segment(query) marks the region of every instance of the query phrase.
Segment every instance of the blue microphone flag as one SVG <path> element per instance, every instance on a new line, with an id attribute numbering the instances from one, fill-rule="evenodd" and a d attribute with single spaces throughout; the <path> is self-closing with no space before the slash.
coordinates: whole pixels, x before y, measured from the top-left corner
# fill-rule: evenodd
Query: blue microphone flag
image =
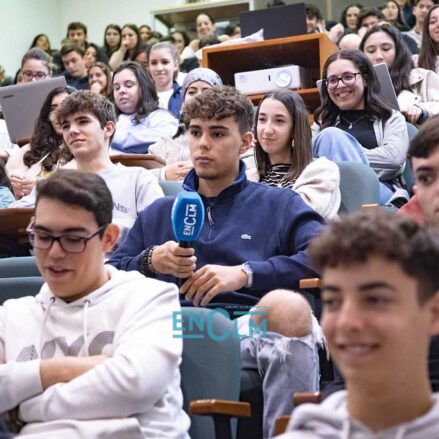
<path id="1" fill-rule="evenodd" d="M 171 217 L 172 225 L 175 237 L 177 241 L 189 242 L 196 241 L 202 229 L 204 221 L 204 206 L 200 196 L 197 192 L 191 192 L 185 191 L 178 194 L 175 200 L 172 208 Z"/>

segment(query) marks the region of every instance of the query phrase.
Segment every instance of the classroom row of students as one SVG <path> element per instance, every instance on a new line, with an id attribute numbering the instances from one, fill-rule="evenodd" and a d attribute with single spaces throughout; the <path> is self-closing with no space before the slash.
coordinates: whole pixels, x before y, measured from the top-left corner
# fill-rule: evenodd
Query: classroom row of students
<path id="1" fill-rule="evenodd" d="M 373 68 L 367 57 L 360 52 L 342 51 L 331 56 L 325 64 L 323 75 L 325 85 L 322 90 L 322 102 L 315 114 L 313 153 L 310 152 L 310 139 L 306 108 L 298 97 L 287 105 L 283 104 L 295 126 L 289 130 L 289 136 L 294 139 L 293 156 L 286 159 L 284 154 L 277 155 L 288 165 L 285 171 L 293 185 L 300 184 L 299 174 L 309 165 L 317 166 L 309 158 L 325 156 L 333 161 L 354 160 L 371 165 L 381 179 L 381 201 L 383 205 L 390 200 L 398 188 L 403 189 L 399 178 L 404 166 L 408 140 L 404 117 L 410 122 L 419 123 L 437 112 L 439 98 L 430 85 L 439 79 L 432 71 L 415 83 L 421 85 L 419 94 L 415 93 L 416 88 L 404 89 L 404 77 L 393 72 L 393 64 L 400 64 L 404 56 L 404 46 L 399 39 L 399 34 L 387 25 L 371 29 L 364 38 L 366 53 L 372 60 L 376 53 L 386 53 L 385 58 L 397 80 L 403 81 L 398 96 L 407 100 L 406 107 L 401 106 L 404 115 L 387 107 L 379 98 L 379 85 Z M 181 121 L 179 132 L 176 136 L 177 119 L 168 112 L 159 108 L 158 97 L 151 79 L 138 63 L 129 62 L 120 66 L 113 76 L 113 96 L 118 116 L 112 149 L 119 152 L 154 152 L 167 160 L 168 165 L 160 174 L 163 179 L 182 179 L 191 166 L 188 162 L 188 144 L 183 134 L 185 121 Z M 200 72 L 203 88 L 222 83 L 216 74 L 203 69 L 188 74 L 188 82 L 183 85 L 183 96 L 186 103 L 193 93 L 190 83 L 200 81 L 195 73 Z M 264 145 L 264 140 L 256 144 L 257 168 L 259 172 L 259 179 L 263 179 L 267 171 L 264 167 L 273 165 L 273 159 L 264 164 L 264 155 L 258 155 L 258 145 Z M 8 166 L 14 184 L 18 186 L 24 170 L 13 172 L 13 158 Z M 376 37 L 387 38 L 384 49 L 393 42 L 392 50 L 385 51 Z M 292 96 L 294 92 L 279 93 L 274 97 L 282 102 L 282 96 Z M 27 148 L 13 153 L 21 161 Z M 255 136 L 259 139 L 258 127 L 261 121 L 255 120 Z M 251 158 L 246 161 L 250 169 L 255 167 L 255 162 Z M 329 210 L 336 214 L 338 207 L 335 202 Z M 17 198 L 24 193 L 17 188 Z M 336 132 L 327 128 L 337 127 Z M 30 191 L 24 184 L 23 191 Z M 394 60 L 387 52 L 393 53 Z M 401 50 L 395 50 L 398 45 Z"/>
<path id="2" fill-rule="evenodd" d="M 172 314 L 180 310 L 177 287 L 145 277 L 163 277 L 165 257 L 147 259 L 146 264 L 126 272 L 103 264 L 105 252 L 115 243 L 119 231 L 112 218 L 113 197 L 103 180 L 91 171 L 83 173 L 61 171 L 39 183 L 36 215 L 28 230 L 45 283 L 38 296 L 8 301 L 0 310 L 1 377 L 1 412 L 19 407 L 17 423 L 23 435 L 52 437 L 80 432 L 81 437 L 97 438 L 104 433 L 110 437 L 158 437 L 188 438 L 189 420 L 184 412 L 179 369 L 183 347 L 182 340 L 172 336 Z M 319 267 L 324 283 L 322 324 L 333 358 L 345 378 L 347 390 L 335 393 L 321 405 L 308 405 L 295 409 L 285 439 L 326 437 L 371 438 L 375 436 L 408 438 L 433 437 L 439 433 L 437 419 L 437 395 L 432 393 L 435 354 L 430 356 L 430 382 L 427 370 L 428 347 L 439 332 L 438 296 L 439 278 L 436 268 L 439 255 L 439 236 L 397 213 L 381 212 L 344 217 L 324 230 L 317 217 L 295 194 L 246 182 L 241 169 L 237 172 L 240 144 L 238 122 L 232 117 L 204 119 L 194 112 L 190 123 L 203 131 L 210 126 L 229 126 L 235 135 L 231 142 L 217 139 L 210 145 L 215 168 L 237 178 L 226 189 L 260 215 L 254 215 L 260 226 L 270 214 L 272 226 L 284 219 L 276 215 L 292 204 L 291 218 L 301 209 L 301 221 L 291 230 L 296 243 L 306 235 L 305 249 L 309 243 L 313 266 Z M 273 437 L 275 415 L 292 413 L 280 403 L 284 397 L 291 400 L 290 392 L 300 387 L 312 391 L 318 378 L 315 329 L 308 303 L 298 294 L 283 290 L 265 294 L 259 304 L 268 308 L 268 334 L 258 337 L 246 337 L 241 343 L 243 362 L 264 371 L 264 438 Z M 419 193 L 428 226 L 438 225 L 438 190 L 424 177 L 438 178 L 439 131 L 436 119 L 424 127 L 409 151 L 419 180 Z M 90 140 L 99 132 L 108 143 L 116 115 L 107 101 L 84 90 L 68 97 L 56 114 L 61 125 L 74 123 L 78 117 L 88 117 L 94 129 L 67 126 L 64 133 L 69 144 L 81 132 Z M 295 254 L 283 275 L 266 277 L 263 272 L 286 263 L 286 255 L 252 263 L 257 273 L 251 286 L 244 275 L 240 295 L 250 297 L 258 286 L 275 283 L 307 269 L 307 251 Z M 153 217 L 154 230 L 144 227 L 144 238 L 157 244 L 141 252 L 159 252 L 167 225 Z M 223 243 L 210 243 L 185 250 L 184 259 L 194 263 L 194 253 L 205 259 Z M 221 93 L 233 94 L 233 102 L 244 98 L 235 91 L 215 89 L 199 97 L 189 110 L 194 111 L 210 97 L 214 104 Z M 213 306 L 228 287 L 214 280 L 220 291 L 210 294 L 179 291 Z M 168 213 L 173 200 L 159 200 L 143 213 L 144 220 L 152 212 Z M 209 184 L 220 178 L 203 173 L 204 164 L 198 163 L 191 180 Z M 84 105 L 94 101 L 109 119 L 100 126 L 98 116 Z M 196 267 L 194 277 L 207 270 L 237 268 L 229 265 Z M 239 213 L 240 203 L 228 204 L 228 216 Z M 278 233 L 260 235 L 267 245 L 273 235 L 277 244 Z M 202 145 L 193 131 L 193 154 Z M 215 232 L 231 232 L 219 220 Z M 74 147 L 92 153 L 90 142 Z M 195 188 L 204 197 L 207 189 L 201 185 Z M 222 147 L 227 147 L 228 155 L 222 163 Z M 255 191 L 261 204 L 251 204 Z M 241 135 L 250 140 L 250 130 Z M 224 254 L 234 253 L 229 245 Z M 253 109 L 247 100 L 248 115 Z M 221 206 L 214 212 L 218 220 Z M 286 223 L 281 222 L 280 235 Z M 251 116 L 246 129 L 251 129 Z"/>

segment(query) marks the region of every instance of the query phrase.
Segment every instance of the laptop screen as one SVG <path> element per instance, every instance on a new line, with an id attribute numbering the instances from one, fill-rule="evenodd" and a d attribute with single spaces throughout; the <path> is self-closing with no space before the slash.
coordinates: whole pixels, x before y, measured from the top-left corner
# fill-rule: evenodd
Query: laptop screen
<path id="1" fill-rule="evenodd" d="M 19 138 L 30 137 L 32 134 L 42 106 L 49 92 L 55 88 L 60 87 L 66 87 L 66 79 L 62 76 L 56 78 L 22 84 L 0 87 L 0 103 L 9 134 L 12 143 L 16 143 Z"/>
<path id="2" fill-rule="evenodd" d="M 264 40 L 307 34 L 305 7 L 305 3 L 292 4 L 294 5 L 281 6 L 246 12 L 241 12 L 240 17 L 241 33 L 242 37 L 248 36 L 258 31 L 262 28 L 264 29 Z"/>

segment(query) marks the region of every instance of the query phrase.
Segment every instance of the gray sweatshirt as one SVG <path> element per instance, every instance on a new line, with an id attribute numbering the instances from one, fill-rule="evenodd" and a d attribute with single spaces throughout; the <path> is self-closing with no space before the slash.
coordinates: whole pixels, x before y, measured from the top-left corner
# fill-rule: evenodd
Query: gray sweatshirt
<path id="1" fill-rule="evenodd" d="M 128 167 L 118 164 L 96 174 L 104 179 L 112 195 L 113 201 L 113 222 L 119 226 L 121 230 L 120 242 L 124 235 L 132 226 L 138 214 L 146 207 L 158 198 L 163 197 L 164 195 L 156 177 L 146 170 L 139 167 Z M 11 204 L 9 207 L 35 207 L 36 194 L 35 187 L 30 194 Z"/>
<path id="2" fill-rule="evenodd" d="M 412 421 L 375 433 L 363 424 L 349 416 L 346 406 L 347 391 L 340 391 L 333 394 L 320 404 L 305 404 L 295 409 L 287 429 L 287 433 L 277 437 L 279 439 L 401 439 L 434 439 L 439 438 L 439 406 L 437 393 L 433 395 L 434 403 L 430 411 L 423 416 Z"/>

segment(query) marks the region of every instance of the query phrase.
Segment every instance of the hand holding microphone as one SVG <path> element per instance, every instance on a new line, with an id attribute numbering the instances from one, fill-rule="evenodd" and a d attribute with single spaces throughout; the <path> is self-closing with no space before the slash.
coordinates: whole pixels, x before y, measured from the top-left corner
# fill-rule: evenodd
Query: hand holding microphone
<path id="1" fill-rule="evenodd" d="M 197 240 L 201 232 L 204 222 L 204 207 L 201 198 L 197 192 L 185 192 L 180 193 L 175 199 L 171 214 L 172 225 L 175 237 L 179 243 L 178 245 L 179 249 L 175 249 L 175 253 L 179 250 L 181 254 L 183 249 L 191 249 L 192 251 L 187 256 L 194 255 L 192 247 L 193 242 Z M 186 275 L 180 275 L 179 278 L 183 279 L 189 276 Z M 182 282 L 180 280 L 179 285 L 180 286 Z"/>

